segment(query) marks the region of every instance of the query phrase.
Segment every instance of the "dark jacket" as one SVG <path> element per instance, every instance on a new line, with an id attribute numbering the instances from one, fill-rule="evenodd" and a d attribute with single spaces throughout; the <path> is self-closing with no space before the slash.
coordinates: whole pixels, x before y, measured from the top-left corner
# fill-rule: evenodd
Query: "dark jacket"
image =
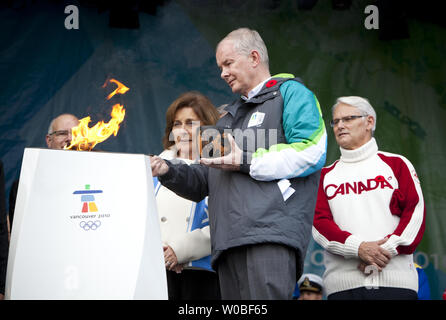
<path id="1" fill-rule="evenodd" d="M 295 191 L 285 202 L 276 180 L 260 181 L 250 177 L 250 164 L 253 154 L 260 148 L 267 150 L 276 145 L 288 143 L 283 126 L 283 98 L 279 88 L 282 83 L 290 79 L 275 78 L 269 81 L 256 96 L 247 102 L 241 99 L 225 108 L 229 112 L 216 124 L 222 128 L 239 129 L 243 134 L 235 132 L 235 139 L 244 152 L 244 163 L 240 172 L 209 168 L 203 165 L 186 165 L 169 163 L 169 172 L 159 178 L 161 183 L 181 196 L 197 202 L 209 195 L 209 209 L 212 251 L 212 262 L 213 268 L 221 253 L 228 248 L 257 243 L 279 243 L 296 249 L 298 261 L 297 274 L 301 274 L 303 262 L 311 234 L 311 229 L 320 172 L 318 168 L 308 175 L 288 179 Z M 250 125 L 250 135 L 245 131 L 255 111 L 264 114 L 263 121 L 255 126 Z M 276 138 L 270 140 L 268 132 L 275 129 Z M 261 128 L 260 135 L 256 135 Z M 323 158 L 325 163 L 325 152 Z"/>

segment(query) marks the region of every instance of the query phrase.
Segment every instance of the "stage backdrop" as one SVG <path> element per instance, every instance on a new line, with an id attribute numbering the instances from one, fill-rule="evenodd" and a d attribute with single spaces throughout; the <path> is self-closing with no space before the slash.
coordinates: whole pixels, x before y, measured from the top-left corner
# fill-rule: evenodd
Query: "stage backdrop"
<path id="1" fill-rule="evenodd" d="M 363 9 L 373 1 L 355 1 L 350 9 L 343 11 L 333 10 L 330 1 L 319 1 L 312 10 L 298 10 L 297 1 L 252 0 L 246 1 L 162 1 L 153 14 L 139 12 L 139 30 L 109 28 L 109 11 L 74 1 L 59 4 L 49 1 L 13 1 L 12 7 L 2 7 L 0 11 L 0 158 L 4 161 L 7 191 L 18 176 L 24 147 L 45 147 L 45 136 L 51 119 L 62 113 L 73 113 L 80 118 L 90 115 L 93 123 L 109 120 L 112 103 L 123 103 L 126 109 L 126 117 L 118 135 L 96 147 L 108 151 L 149 154 L 162 152 L 161 139 L 165 123 L 165 110 L 179 94 L 189 90 L 197 90 L 208 96 L 217 107 L 235 98 L 220 77 L 214 55 L 215 46 L 222 37 L 235 28 L 246 26 L 259 30 L 268 47 L 272 74 L 287 72 L 300 77 L 319 99 L 329 134 L 327 166 L 339 157 L 339 151 L 329 126 L 331 108 L 337 96 L 358 95 L 368 98 L 378 113 L 376 138 L 381 150 L 402 154 L 414 164 L 422 184 L 427 214 L 425 235 L 415 255 L 416 261 L 428 274 L 432 298 L 439 299 L 446 286 L 446 228 L 444 186 L 446 171 L 441 168 L 446 162 L 446 93 L 444 88 L 446 69 L 444 62 L 446 30 L 428 21 L 408 18 L 409 39 L 383 41 L 379 39 L 379 30 L 367 30 L 363 24 L 367 16 Z M 323 273 L 322 249 L 311 241 L 305 264 L 305 272 Z M 112 87 L 102 88 L 105 79 L 116 78 L 130 88 L 129 92 L 110 101 L 105 100 Z M 67 16 L 63 11 L 68 4 L 75 4 L 79 10 L 79 29 L 66 30 L 64 22 Z"/>

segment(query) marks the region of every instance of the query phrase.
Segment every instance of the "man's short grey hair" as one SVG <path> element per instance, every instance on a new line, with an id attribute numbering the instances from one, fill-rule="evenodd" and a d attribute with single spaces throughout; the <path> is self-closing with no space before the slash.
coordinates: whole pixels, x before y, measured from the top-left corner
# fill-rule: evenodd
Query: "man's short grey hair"
<path id="1" fill-rule="evenodd" d="M 52 120 L 50 123 L 50 124 L 48 128 L 48 134 L 52 134 L 54 131 L 54 126 L 55 122 L 59 117 L 64 116 L 70 116 L 77 119 L 78 118 L 74 115 L 73 114 L 65 113 L 66 114 L 61 114 L 53 119 Z"/>
<path id="2" fill-rule="evenodd" d="M 48 130 L 48 134 L 52 134 L 53 132 L 53 130 L 54 124 L 57 118 L 54 118 L 50 123 Z"/>
<path id="3" fill-rule="evenodd" d="M 236 50 L 241 54 L 248 55 L 254 50 L 258 52 L 262 63 L 269 68 L 269 61 L 268 52 L 265 44 L 259 33 L 255 30 L 247 28 L 240 28 L 231 32 L 224 38 L 220 41 L 217 47 L 225 40 L 229 40 L 233 41 L 235 50 Z"/>
<path id="4" fill-rule="evenodd" d="M 337 98 L 336 102 L 332 108 L 332 116 L 334 113 L 336 106 L 341 103 L 349 105 L 353 107 L 355 107 L 361 111 L 362 115 L 369 115 L 373 117 L 374 119 L 374 125 L 372 130 L 372 134 L 375 132 L 377 119 L 376 113 L 374 109 L 369 102 L 368 99 L 362 97 L 356 96 L 343 96 L 345 97 L 341 97 Z"/>

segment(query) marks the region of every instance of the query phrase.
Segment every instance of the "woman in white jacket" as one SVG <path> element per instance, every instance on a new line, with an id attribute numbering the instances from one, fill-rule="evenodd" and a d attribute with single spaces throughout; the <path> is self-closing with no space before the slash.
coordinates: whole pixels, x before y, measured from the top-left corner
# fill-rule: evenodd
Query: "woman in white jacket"
<path id="1" fill-rule="evenodd" d="M 210 265 L 210 257 L 211 249 L 207 197 L 198 203 L 182 198 L 161 185 L 157 178 L 154 178 L 155 189 L 164 251 L 165 264 L 167 271 L 168 291 L 170 300 L 208 299 L 220 299 L 220 293 L 217 275 Z M 186 92 L 178 97 L 169 107 L 166 113 L 166 127 L 163 139 L 163 145 L 165 149 L 159 156 L 169 161 L 175 159 L 191 164 L 200 156 L 196 152 L 193 139 L 193 132 L 201 125 L 214 125 L 219 117 L 219 113 L 208 98 L 197 92 Z"/>

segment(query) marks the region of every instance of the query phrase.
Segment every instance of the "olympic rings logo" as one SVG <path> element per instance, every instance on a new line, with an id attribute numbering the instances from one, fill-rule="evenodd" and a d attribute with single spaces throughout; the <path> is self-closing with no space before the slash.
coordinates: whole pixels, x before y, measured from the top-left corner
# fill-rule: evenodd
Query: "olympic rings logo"
<path id="1" fill-rule="evenodd" d="M 99 220 L 95 220 L 97 221 L 87 221 L 89 222 L 81 221 L 80 223 L 80 227 L 84 229 L 85 231 L 94 230 L 95 230 L 100 227 L 101 223 Z"/>

